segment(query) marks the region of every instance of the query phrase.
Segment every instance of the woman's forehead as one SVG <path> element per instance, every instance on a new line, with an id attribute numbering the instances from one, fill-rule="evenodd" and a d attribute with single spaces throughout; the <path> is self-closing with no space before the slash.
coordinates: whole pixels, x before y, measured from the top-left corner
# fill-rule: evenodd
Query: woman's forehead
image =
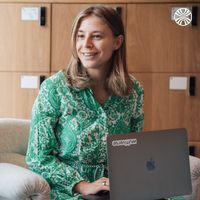
<path id="1" fill-rule="evenodd" d="M 80 30 L 83 31 L 91 30 L 96 31 L 101 31 L 105 30 L 110 29 L 106 23 L 101 18 L 94 15 L 93 15 L 83 18 L 78 29 L 79 32 Z"/>

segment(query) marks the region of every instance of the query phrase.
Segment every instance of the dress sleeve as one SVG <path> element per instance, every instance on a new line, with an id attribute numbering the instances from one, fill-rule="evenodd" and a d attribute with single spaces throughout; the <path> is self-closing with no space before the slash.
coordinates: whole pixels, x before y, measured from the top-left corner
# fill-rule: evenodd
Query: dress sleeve
<path id="1" fill-rule="evenodd" d="M 48 182 L 51 187 L 55 190 L 68 192 L 66 193 L 71 196 L 74 196 L 73 189 L 74 185 L 84 179 L 80 175 L 75 169 L 60 161 L 56 155 L 57 155 L 59 151 L 59 147 L 57 139 L 54 130 L 57 122 L 60 115 L 60 102 L 58 93 L 53 82 L 48 79 L 42 83 L 42 85 L 38 96 L 34 104 L 32 112 L 32 116 L 28 147 L 26 158 L 26 161 L 30 169 L 35 172 L 42 175 Z"/>
<path id="2" fill-rule="evenodd" d="M 133 90 L 133 99 L 134 103 L 133 108 L 133 113 L 131 121 L 131 128 L 132 132 L 139 132 L 143 130 L 144 122 L 144 113 L 143 109 L 144 103 L 144 91 L 142 87 L 139 82 L 135 80 Z"/>

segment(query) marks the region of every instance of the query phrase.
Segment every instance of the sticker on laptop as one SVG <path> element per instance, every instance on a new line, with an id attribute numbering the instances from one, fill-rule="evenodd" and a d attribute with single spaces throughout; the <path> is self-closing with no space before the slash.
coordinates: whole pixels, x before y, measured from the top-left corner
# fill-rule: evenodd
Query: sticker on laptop
<path id="1" fill-rule="evenodd" d="M 118 140 L 113 140 L 112 142 L 112 146 L 116 147 L 117 146 L 127 146 L 136 145 L 137 144 L 137 140 L 135 137 L 134 139 L 130 139 Z"/>

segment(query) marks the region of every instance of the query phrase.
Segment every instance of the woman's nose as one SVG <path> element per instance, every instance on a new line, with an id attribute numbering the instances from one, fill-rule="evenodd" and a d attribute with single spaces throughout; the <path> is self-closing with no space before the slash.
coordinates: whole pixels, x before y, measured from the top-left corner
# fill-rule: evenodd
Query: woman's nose
<path id="1" fill-rule="evenodd" d="M 90 37 L 86 37 L 84 41 L 84 47 L 87 48 L 92 48 L 93 47 L 93 43 L 91 38 Z"/>

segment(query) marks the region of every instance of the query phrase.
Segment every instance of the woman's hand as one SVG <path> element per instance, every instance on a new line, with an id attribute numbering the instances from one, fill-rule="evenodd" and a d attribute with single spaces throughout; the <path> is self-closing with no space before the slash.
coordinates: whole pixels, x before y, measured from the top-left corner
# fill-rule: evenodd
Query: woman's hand
<path id="1" fill-rule="evenodd" d="M 74 191 L 81 194 L 86 195 L 99 193 L 97 192 L 104 190 L 109 191 L 109 179 L 105 177 L 103 177 L 95 181 L 90 183 L 85 181 L 82 181 L 76 184 L 74 188 Z"/>

